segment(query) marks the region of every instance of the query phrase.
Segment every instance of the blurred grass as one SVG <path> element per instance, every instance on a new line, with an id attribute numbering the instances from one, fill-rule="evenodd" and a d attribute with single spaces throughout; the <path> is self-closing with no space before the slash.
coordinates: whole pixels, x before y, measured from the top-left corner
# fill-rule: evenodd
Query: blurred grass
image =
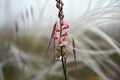
<path id="1" fill-rule="evenodd" d="M 12 43 L 16 45 L 17 47 L 26 52 L 33 54 L 39 55 L 39 56 L 44 53 L 47 47 L 49 40 L 47 37 L 37 37 L 37 38 L 33 36 L 22 36 L 18 39 L 20 39 L 20 41 L 21 42 L 17 43 L 18 42 L 13 40 Z M 94 72 L 86 66 L 81 69 L 77 70 L 77 75 L 75 70 L 69 71 L 68 70 L 68 75 L 73 78 L 75 78 L 77 80 L 101 80 L 99 76 Z M 12 64 L 6 64 L 4 68 L 3 69 L 5 77 L 5 80 L 24 80 L 24 73 L 20 70 L 22 69 L 17 68 L 17 66 Z M 46 74 L 45 80 L 64 80 L 64 78 L 59 76 L 56 76 L 48 74 L 47 76 Z M 118 64 L 120 64 L 119 61 L 120 63 L 120 59 L 118 55 L 114 54 L 115 55 L 111 55 L 112 60 L 116 62 Z M 74 62 L 72 62 L 68 64 L 67 63 L 68 69 L 75 67 L 75 66 Z M 39 70 L 39 68 L 36 63 L 32 63 L 31 65 L 35 67 L 33 68 L 38 68 Z M 87 45 L 93 50 L 96 50 L 93 47 L 88 44 L 84 44 Z M 48 58 L 43 60 L 43 62 L 48 60 L 50 61 L 49 59 L 52 57 L 48 56 Z M 62 71 L 62 67 L 61 66 L 56 70 L 58 71 Z M 78 62 L 77 63 L 78 65 L 82 65 L 82 63 Z M 50 64 L 53 65 L 54 65 L 54 63 Z M 49 66 L 45 67 L 48 68 L 49 68 Z M 3 40 L 3 42 L 7 42 L 5 41 Z M 0 55 L 3 57 L 1 53 Z M 7 53 L 7 52 L 8 51 L 4 52 Z M 106 74 L 108 74 L 107 71 Z M 96 42 L 98 39 L 97 37 L 97 39 Z M 5 51 L 7 48 L 4 50 Z M 50 53 L 49 55 L 51 55 Z M 74 59 L 72 60 L 74 61 Z"/>
<path id="2" fill-rule="evenodd" d="M 48 42 L 48 38 L 44 37 L 36 37 L 38 38 L 31 36 L 22 36 L 21 38 L 20 36 L 19 43 L 16 42 L 15 44 L 21 49 L 24 51 L 29 52 L 31 53 L 40 55 L 41 53 L 45 52 L 45 48 L 46 48 Z"/>
<path id="3" fill-rule="evenodd" d="M 6 64 L 4 68 L 3 68 L 5 80 L 23 80 L 22 73 L 20 69 L 18 68 L 17 67 L 15 64 Z"/>
<path id="4" fill-rule="evenodd" d="M 118 64 L 120 67 L 120 56 L 119 55 L 115 53 L 116 54 L 114 54 L 110 56 L 114 62 Z"/>
<path id="5" fill-rule="evenodd" d="M 77 73 L 75 70 L 68 73 L 71 77 L 73 77 L 78 80 L 100 80 L 100 79 L 96 74 L 95 72 L 94 72 L 86 66 L 81 69 L 79 70 L 78 68 Z"/>

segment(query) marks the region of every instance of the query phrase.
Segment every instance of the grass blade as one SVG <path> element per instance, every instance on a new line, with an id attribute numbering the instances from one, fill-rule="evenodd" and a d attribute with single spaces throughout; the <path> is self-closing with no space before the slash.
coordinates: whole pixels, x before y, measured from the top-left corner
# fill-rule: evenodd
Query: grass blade
<path id="1" fill-rule="evenodd" d="M 46 55 L 48 53 L 52 40 L 53 35 L 55 31 L 55 28 L 57 24 L 57 21 L 56 21 L 53 27 L 53 28 L 50 39 L 46 52 Z M 54 47 L 55 45 L 55 40 L 54 42 Z"/>
<path id="2" fill-rule="evenodd" d="M 18 36 L 19 28 L 17 20 L 15 23 L 15 30 L 16 34 L 17 44 L 19 44 L 19 34 Z"/>
<path id="3" fill-rule="evenodd" d="M 76 64 L 76 53 L 75 46 L 75 42 L 73 38 L 72 41 L 73 50 L 74 60 Z"/>
<path id="4" fill-rule="evenodd" d="M 76 56 L 75 43 L 74 39 L 72 39 L 73 52 L 75 64 L 75 68 L 77 72 L 77 65 Z"/>

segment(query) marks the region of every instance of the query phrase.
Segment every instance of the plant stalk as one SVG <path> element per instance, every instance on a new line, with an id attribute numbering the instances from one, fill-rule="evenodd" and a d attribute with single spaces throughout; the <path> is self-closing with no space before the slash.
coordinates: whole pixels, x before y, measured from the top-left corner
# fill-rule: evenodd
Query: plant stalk
<path id="1" fill-rule="evenodd" d="M 62 56 L 61 60 L 63 69 L 65 80 L 68 80 L 67 77 L 66 65 L 64 64 L 66 64 L 66 60 L 65 62 L 64 60 L 63 56 L 64 58 L 63 51 L 63 46 L 60 46 L 61 58 Z M 62 23 L 62 18 L 60 18 L 60 37 L 62 37 L 62 26 L 61 21 Z"/>

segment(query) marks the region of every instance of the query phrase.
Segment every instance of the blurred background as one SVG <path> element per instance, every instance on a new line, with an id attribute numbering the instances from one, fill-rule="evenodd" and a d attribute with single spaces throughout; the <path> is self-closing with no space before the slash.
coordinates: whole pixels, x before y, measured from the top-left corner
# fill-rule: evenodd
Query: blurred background
<path id="1" fill-rule="evenodd" d="M 64 77 L 61 62 L 59 61 L 54 61 L 54 50 L 51 43 L 49 51 L 47 55 L 45 53 L 50 40 L 50 36 L 52 32 L 52 28 L 56 21 L 59 21 L 57 14 L 59 13 L 56 7 L 56 1 L 54 0 L 0 0 L 0 80 L 64 80 Z M 63 10 L 65 15 L 64 19 L 70 26 L 69 31 L 69 36 L 68 40 L 70 45 L 67 50 L 67 57 L 68 55 L 67 64 L 67 74 L 69 80 L 120 80 L 120 33 L 119 35 L 120 29 L 120 0 L 63 0 L 64 4 Z M 76 53 L 77 66 L 75 66 L 74 56 L 72 52 L 72 40 L 74 37 L 76 48 L 75 47 Z"/>

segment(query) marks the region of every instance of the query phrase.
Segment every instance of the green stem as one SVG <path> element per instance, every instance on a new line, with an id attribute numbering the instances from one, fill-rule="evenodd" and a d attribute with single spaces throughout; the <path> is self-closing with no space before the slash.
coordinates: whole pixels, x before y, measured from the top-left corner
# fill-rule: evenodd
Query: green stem
<path id="1" fill-rule="evenodd" d="M 65 80 L 67 80 L 67 76 L 66 67 L 66 60 L 64 63 L 64 61 L 63 48 L 63 46 L 60 46 L 60 50 L 62 59 L 61 60 L 63 69 Z M 62 37 L 62 24 L 61 23 L 62 19 L 60 17 L 60 37 Z"/>
<path id="2" fill-rule="evenodd" d="M 61 58 L 62 64 L 62 65 L 64 73 L 65 80 L 67 80 L 66 67 L 64 62 L 63 53 L 62 51 L 63 47 L 61 45 L 60 49 L 61 47 L 61 52 L 62 60 Z"/>
<path id="3" fill-rule="evenodd" d="M 60 53 L 62 58 L 61 59 L 63 69 L 65 80 L 69 80 L 67 78 L 66 65 L 66 61 L 64 61 L 63 48 L 63 46 L 60 46 Z M 62 23 L 62 18 L 60 16 L 59 20 L 60 18 L 60 37 L 62 37 L 62 26 L 61 21 Z M 59 0 L 59 5 L 60 3 L 60 1 L 61 0 Z M 60 5 L 60 6 L 61 6 L 62 5 Z"/>
<path id="4" fill-rule="evenodd" d="M 65 80 L 67 80 L 66 68 L 65 64 L 66 64 L 64 61 L 63 48 L 63 46 L 60 46 L 60 50 L 62 59 L 61 60 L 63 69 Z M 62 19 L 60 17 L 60 37 L 62 37 L 62 24 L 61 23 Z"/>

